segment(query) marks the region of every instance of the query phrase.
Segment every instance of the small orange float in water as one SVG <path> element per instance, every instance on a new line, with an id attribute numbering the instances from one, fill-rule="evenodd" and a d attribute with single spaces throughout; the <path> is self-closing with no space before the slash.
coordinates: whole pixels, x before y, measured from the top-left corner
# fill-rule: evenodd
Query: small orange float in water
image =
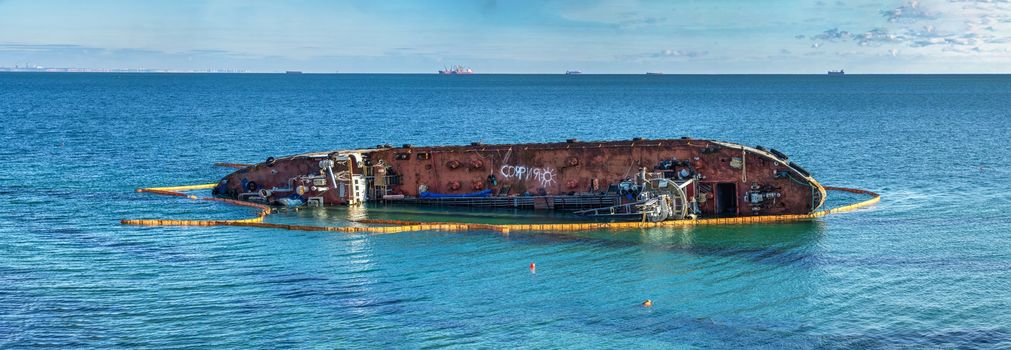
<path id="1" fill-rule="evenodd" d="M 531 262 L 529 266 L 529 269 L 532 271 L 530 272 L 535 272 L 536 270 L 536 264 L 532 262 Z"/>
<path id="2" fill-rule="evenodd" d="M 653 306 L 653 304 L 651 300 L 649 298 L 642 303 L 643 308 L 644 307 L 649 308 Z"/>

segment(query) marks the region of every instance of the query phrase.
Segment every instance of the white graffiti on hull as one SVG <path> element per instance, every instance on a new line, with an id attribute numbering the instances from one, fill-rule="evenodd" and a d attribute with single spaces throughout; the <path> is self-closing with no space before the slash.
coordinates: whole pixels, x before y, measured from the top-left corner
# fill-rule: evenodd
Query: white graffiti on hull
<path id="1" fill-rule="evenodd" d="M 547 187 L 555 181 L 555 169 L 549 168 L 535 168 L 517 165 L 503 165 L 500 169 L 501 175 L 506 179 L 515 179 L 519 181 L 535 180 L 543 187 Z"/>

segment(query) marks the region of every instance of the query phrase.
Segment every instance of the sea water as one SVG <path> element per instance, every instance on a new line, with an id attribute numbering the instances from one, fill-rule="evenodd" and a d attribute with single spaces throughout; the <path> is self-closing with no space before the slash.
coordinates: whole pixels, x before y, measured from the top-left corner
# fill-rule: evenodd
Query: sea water
<path id="1" fill-rule="evenodd" d="M 283 75 L 0 73 L 0 348 L 475 348 L 842 348 L 1011 348 L 1011 158 L 1011 76 L 963 75 L 870 76 L 392 75 Z M 215 162 L 249 163 L 296 153 L 389 144 L 436 145 L 645 138 L 677 138 L 685 135 L 781 149 L 825 184 L 878 191 L 884 199 L 872 208 L 802 223 L 580 232 L 420 232 L 380 235 L 288 231 L 237 227 L 140 227 L 119 225 L 123 218 L 242 218 L 252 209 L 134 192 L 134 188 L 214 182 L 232 170 L 211 166 Z M 267 221 L 339 226 L 350 217 L 377 216 L 457 221 L 559 220 L 524 211 L 422 211 L 407 207 L 286 211 L 270 216 Z M 639 306 L 650 298 L 653 308 Z"/>

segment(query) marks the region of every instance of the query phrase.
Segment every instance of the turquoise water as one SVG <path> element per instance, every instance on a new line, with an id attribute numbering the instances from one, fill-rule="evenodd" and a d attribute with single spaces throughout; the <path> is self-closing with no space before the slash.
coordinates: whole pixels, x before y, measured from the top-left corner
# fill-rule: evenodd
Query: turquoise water
<path id="1" fill-rule="evenodd" d="M 1011 76 L 576 76 L 21 74 L 0 74 L 1 158 L 0 194 L 0 348 L 359 348 L 525 347 L 546 348 L 1011 348 L 1011 198 L 1006 186 L 1011 177 Z M 213 162 L 258 162 L 269 156 L 388 143 L 445 144 L 674 137 L 684 136 L 719 139 L 782 149 L 825 184 L 863 188 L 882 193 L 883 202 L 867 210 L 796 224 L 565 233 L 423 232 L 370 236 L 228 227 L 125 227 L 120 218 L 238 218 L 253 212 L 249 209 L 132 192 L 137 187 L 213 182 L 230 171 Z M 335 225 L 365 212 L 328 210 L 279 213 L 269 221 Z M 442 211 L 434 218 L 500 220 L 503 212 Z M 412 207 L 372 215 L 418 216 Z M 528 220 L 560 220 L 520 212 Z M 638 305 L 652 298 L 653 309 Z"/>

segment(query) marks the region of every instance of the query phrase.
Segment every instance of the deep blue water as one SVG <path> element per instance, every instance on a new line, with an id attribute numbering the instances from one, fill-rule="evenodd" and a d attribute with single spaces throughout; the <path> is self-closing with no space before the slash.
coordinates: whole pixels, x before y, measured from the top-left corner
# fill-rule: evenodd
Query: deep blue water
<path id="1" fill-rule="evenodd" d="M 60 74 L 0 73 L 0 168 L 0 348 L 356 348 L 360 347 L 711 348 L 1011 348 L 1011 157 L 1011 76 L 563 76 Z M 231 170 L 211 166 L 215 162 L 258 162 L 269 156 L 388 143 L 441 144 L 675 137 L 687 135 L 782 149 L 826 185 L 858 187 L 882 193 L 883 201 L 873 208 L 807 223 L 567 233 L 419 232 L 377 236 L 228 227 L 121 227 L 121 218 L 244 217 L 249 209 L 132 192 L 137 187 L 214 182 Z M 357 211 L 325 210 L 272 215 L 268 221 L 336 225 Z M 656 303 L 650 310 L 638 306 L 647 297 Z M 449 212 L 443 218 L 477 214 Z M 526 268 L 536 261 L 536 275 Z"/>

